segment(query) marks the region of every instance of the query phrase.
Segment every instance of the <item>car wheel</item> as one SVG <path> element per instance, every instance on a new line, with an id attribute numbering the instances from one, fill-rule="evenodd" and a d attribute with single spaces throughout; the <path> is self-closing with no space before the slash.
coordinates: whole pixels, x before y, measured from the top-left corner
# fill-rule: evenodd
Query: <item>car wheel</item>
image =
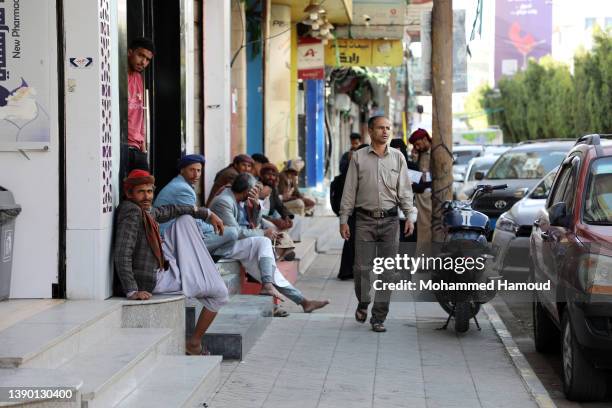
<path id="1" fill-rule="evenodd" d="M 532 304 L 533 318 L 534 341 L 536 350 L 541 353 L 548 353 L 557 352 L 559 349 L 559 331 L 542 305 L 538 300 L 536 295 Z"/>
<path id="2" fill-rule="evenodd" d="M 603 372 L 595 368 L 586 359 L 575 338 L 569 317 L 569 312 L 566 311 L 563 316 L 562 331 L 562 355 L 563 377 L 563 386 L 566 397 L 571 400 L 578 401 L 593 401 L 602 400 L 606 395 L 606 378 Z"/>

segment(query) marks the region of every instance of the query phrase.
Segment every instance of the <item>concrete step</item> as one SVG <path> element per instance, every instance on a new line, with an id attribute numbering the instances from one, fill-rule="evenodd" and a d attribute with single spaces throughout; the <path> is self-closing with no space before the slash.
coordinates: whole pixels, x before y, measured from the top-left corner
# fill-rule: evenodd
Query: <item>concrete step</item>
<path id="1" fill-rule="evenodd" d="M 88 408 L 112 406 L 130 393 L 133 388 L 133 384 L 150 371 L 151 367 L 155 365 L 164 345 L 170 338 L 172 333 L 172 329 L 152 329 L 148 328 L 130 329 L 121 328 L 107 333 L 102 339 L 88 349 L 78 353 L 69 361 L 57 368 L 57 372 L 73 375 L 83 380 L 83 385 L 81 389 L 81 399 Z"/>
<path id="2" fill-rule="evenodd" d="M 146 377 L 142 379 L 135 389 L 116 406 L 120 408 L 141 407 L 155 408 L 178 407 L 189 407 L 202 406 L 210 397 L 219 383 L 221 356 L 162 356 Z"/>
<path id="3" fill-rule="evenodd" d="M 298 260 L 298 271 L 300 275 L 303 275 L 310 266 L 315 259 L 317 255 L 316 247 L 317 239 L 313 238 L 309 238 L 303 237 L 301 242 L 297 243 L 295 248 L 296 260 Z"/>
<path id="4" fill-rule="evenodd" d="M 225 283 L 227 288 L 230 295 L 239 294 L 240 292 L 240 287 L 241 283 L 240 278 L 240 262 L 235 260 L 227 260 L 223 259 L 217 262 L 217 266 Z"/>
<path id="5" fill-rule="evenodd" d="M 273 298 L 266 296 L 244 295 L 234 295 L 228 304 L 222 308 L 204 336 L 203 343 L 210 353 L 214 355 L 221 355 L 225 359 L 242 359 L 256 342 L 272 319 Z M 194 313 L 194 322 L 202 308 L 193 308 L 187 313 Z M 187 327 L 187 335 L 191 334 L 195 326 Z"/>
<path id="6" fill-rule="evenodd" d="M 18 322 L 0 332 L 0 368 L 23 367 L 54 368 L 71 359 L 73 355 L 99 341 L 98 335 L 111 329 L 121 327 L 121 301 L 69 301 L 52 307 Z"/>
<path id="7" fill-rule="evenodd" d="M 30 368 L 5 368 L 0 370 L 0 386 L 4 389 L 20 389 L 36 387 L 43 389 L 55 388 L 70 389 L 73 393 L 70 400 L 59 400 L 53 397 L 47 398 L 25 399 L 16 404 L 7 404 L 11 406 L 27 406 L 28 408 L 49 407 L 61 407 L 80 408 L 82 403 L 81 400 L 80 390 L 83 384 L 81 379 L 73 375 L 68 375 L 59 373 L 55 370 L 50 369 Z M 0 403 L 3 407 L 6 403 Z"/>

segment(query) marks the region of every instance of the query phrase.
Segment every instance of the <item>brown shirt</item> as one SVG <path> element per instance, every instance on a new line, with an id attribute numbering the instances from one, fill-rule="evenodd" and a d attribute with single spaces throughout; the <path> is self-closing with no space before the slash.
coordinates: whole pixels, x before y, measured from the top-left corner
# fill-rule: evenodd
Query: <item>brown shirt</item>
<path id="1" fill-rule="evenodd" d="M 413 205 L 413 196 L 405 158 L 399 150 L 387 146 L 384 154 L 380 157 L 371 146 L 366 148 L 353 152 L 343 191 L 340 210 L 340 224 L 346 224 L 350 215 L 355 208 L 361 208 L 369 211 L 386 210 L 399 206 L 408 220 L 416 221 L 417 210 Z"/>

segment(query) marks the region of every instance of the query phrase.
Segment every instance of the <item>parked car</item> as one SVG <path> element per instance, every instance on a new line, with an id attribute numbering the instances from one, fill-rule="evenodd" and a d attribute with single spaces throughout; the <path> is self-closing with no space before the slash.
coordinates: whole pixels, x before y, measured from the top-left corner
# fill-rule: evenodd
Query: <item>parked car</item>
<path id="1" fill-rule="evenodd" d="M 561 338 L 561 345 L 564 392 L 569 399 L 586 401 L 603 399 L 606 395 L 608 370 L 612 369 L 612 274 L 612 140 L 612 135 L 591 135 L 580 138 L 563 162 L 554 181 L 544 209 L 540 211 L 534 223 L 530 241 L 530 248 L 534 282 L 538 284 L 550 282 L 550 290 L 536 290 L 533 309 L 534 335 L 536 349 L 541 352 L 552 351 L 559 342 L 559 333 Z"/>
<path id="2" fill-rule="evenodd" d="M 489 217 L 492 231 L 495 227 L 497 219 L 502 213 L 507 211 L 519 200 L 524 197 L 534 185 L 553 169 L 559 165 L 567 153 L 576 142 L 567 140 L 561 141 L 556 140 L 552 141 L 533 141 L 520 144 L 502 154 L 487 173 L 476 172 L 476 180 L 486 179 L 488 184 L 507 184 L 508 188 L 480 198 L 473 205 L 474 209 L 484 213 Z"/>
<path id="3" fill-rule="evenodd" d="M 453 145 L 453 153 L 454 159 L 453 168 L 454 178 L 455 180 L 462 179 L 465 174 L 468 164 L 472 158 L 479 157 L 484 154 L 484 147 L 481 145 Z"/>
<path id="4" fill-rule="evenodd" d="M 520 200 L 514 204 L 510 210 L 502 214 L 499 218 L 492 239 L 492 247 L 495 258 L 491 265 L 495 275 L 502 276 L 514 275 L 522 278 L 527 277 L 530 270 L 529 243 L 533 223 L 539 212 L 544 206 L 557 171 L 556 167 L 550 172 Z"/>
<path id="5" fill-rule="evenodd" d="M 493 155 L 498 156 L 504 153 L 508 150 L 514 146 L 512 145 L 504 144 L 506 145 L 485 145 L 484 148 L 484 154 L 485 156 L 489 155 Z"/>
<path id="6" fill-rule="evenodd" d="M 488 156 L 478 157 L 471 159 L 466 170 L 465 177 L 462 182 L 453 185 L 456 198 L 460 200 L 466 200 L 470 197 L 474 190 L 474 187 L 480 183 L 476 180 L 475 176 L 478 171 L 487 172 L 499 156 L 489 155 Z"/>

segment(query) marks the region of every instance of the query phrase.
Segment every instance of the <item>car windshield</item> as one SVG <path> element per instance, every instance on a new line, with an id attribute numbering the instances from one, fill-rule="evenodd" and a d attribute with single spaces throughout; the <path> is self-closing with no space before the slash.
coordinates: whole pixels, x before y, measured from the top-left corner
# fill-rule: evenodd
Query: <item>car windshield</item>
<path id="1" fill-rule="evenodd" d="M 539 150 L 537 151 L 531 151 L 507 152 L 498 159 L 486 175 L 487 179 L 538 179 L 543 177 L 549 172 L 561 163 L 568 150 L 558 151 L 549 151 Z"/>
<path id="2" fill-rule="evenodd" d="M 453 152 L 455 162 L 453 163 L 456 165 L 467 165 L 472 158 L 477 157 L 479 156 L 481 152 L 476 150 L 468 150 L 464 151 L 457 151 Z"/>
<path id="3" fill-rule="evenodd" d="M 529 198 L 536 199 L 546 199 L 550 192 L 556 173 L 556 171 L 550 173 L 540 181 L 536 187 L 533 190 Z"/>
<path id="4" fill-rule="evenodd" d="M 467 180 L 470 181 L 474 181 L 476 172 L 481 171 L 485 173 L 489 170 L 494 162 L 494 160 L 492 161 L 482 161 L 476 162 L 471 166 L 469 175 L 468 176 Z"/>
<path id="5" fill-rule="evenodd" d="M 586 195 L 587 198 L 585 204 L 584 217 L 584 221 L 589 224 L 612 225 L 612 157 L 606 157 L 594 161 L 592 165 Z"/>

